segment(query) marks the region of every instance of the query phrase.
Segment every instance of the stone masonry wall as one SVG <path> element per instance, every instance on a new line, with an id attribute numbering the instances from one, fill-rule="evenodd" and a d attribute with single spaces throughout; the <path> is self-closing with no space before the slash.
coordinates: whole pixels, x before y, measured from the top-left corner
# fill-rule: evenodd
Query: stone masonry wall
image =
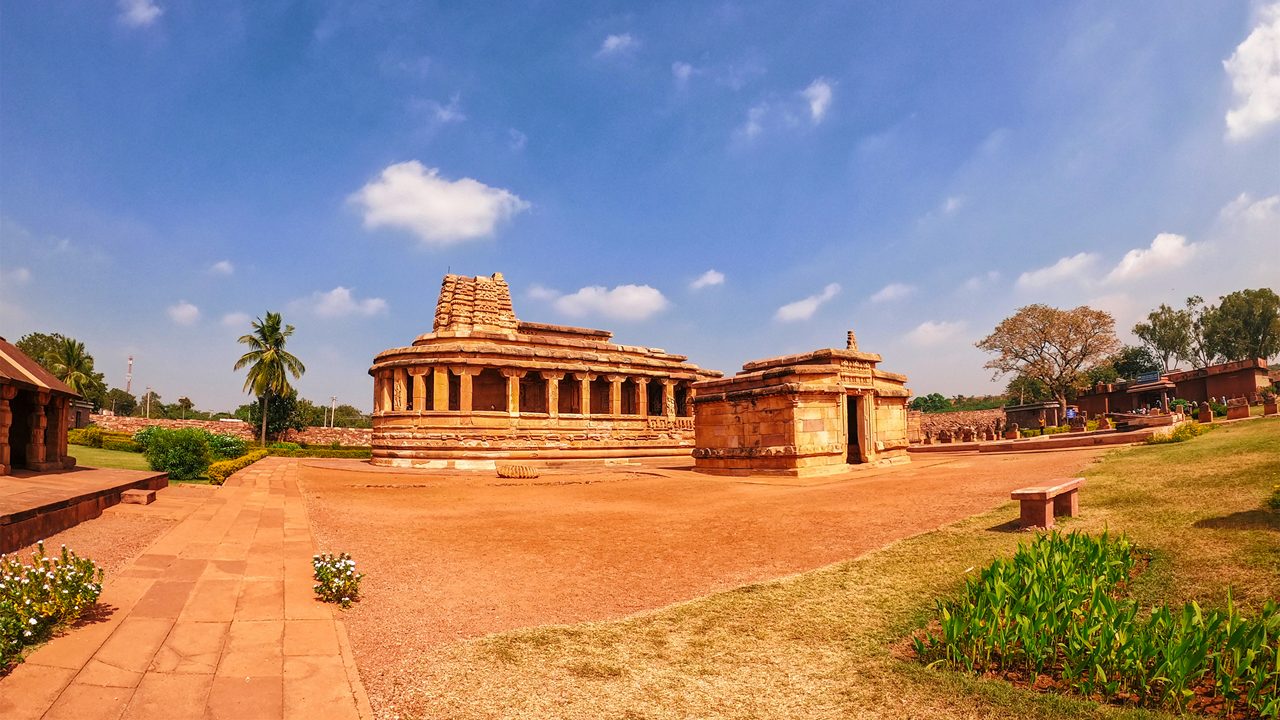
<path id="1" fill-rule="evenodd" d="M 156 426 L 173 429 L 190 428 L 200 428 L 210 432 L 236 436 L 248 440 L 257 439 L 257 429 L 242 421 L 220 421 L 153 419 L 133 417 L 123 417 L 93 414 L 89 417 L 92 423 L 105 430 L 132 434 L 148 426 Z M 281 440 L 303 443 L 310 445 L 329 445 L 336 442 L 343 446 L 355 446 L 368 447 L 371 443 L 371 428 L 336 428 L 308 427 L 301 431 L 286 430 Z"/>
<path id="2" fill-rule="evenodd" d="M 998 420 L 1003 421 L 1006 417 L 1003 409 L 998 408 L 990 410 L 952 412 L 944 413 L 923 413 L 921 417 L 921 431 L 935 436 L 944 429 L 949 430 L 952 434 L 967 426 L 980 430 L 984 427 L 989 427 Z"/>

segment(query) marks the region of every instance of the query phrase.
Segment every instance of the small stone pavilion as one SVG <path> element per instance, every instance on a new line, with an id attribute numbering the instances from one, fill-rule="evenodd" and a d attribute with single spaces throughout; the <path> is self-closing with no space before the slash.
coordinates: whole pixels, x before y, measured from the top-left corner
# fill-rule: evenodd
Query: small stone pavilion
<path id="1" fill-rule="evenodd" d="M 614 344 L 608 331 L 518 321 L 514 313 L 508 286 L 500 272 L 488 277 L 444 276 L 431 333 L 421 335 L 408 347 L 388 349 L 377 355 L 369 371 L 374 379 L 372 463 L 379 466 L 483 468 L 500 459 L 604 458 L 687 455 L 693 446 L 692 385 L 722 375 L 718 372 L 705 370 L 661 349 Z"/>
<path id="2" fill-rule="evenodd" d="M 70 405 L 79 395 L 8 341 L 0 337 L 0 475 L 10 475 L 15 468 L 39 472 L 67 469 L 75 466 L 75 458 L 67 455 L 67 429 Z"/>
<path id="3" fill-rule="evenodd" d="M 702 381 L 695 385 L 696 446 L 693 452 L 696 470 L 721 475 L 765 474 L 803 477 L 845 471 L 852 465 L 867 463 L 883 464 L 908 462 L 906 376 L 878 370 L 881 355 L 858 351 L 854 334 L 850 331 L 846 349 L 826 349 L 746 363 L 736 376 Z"/>

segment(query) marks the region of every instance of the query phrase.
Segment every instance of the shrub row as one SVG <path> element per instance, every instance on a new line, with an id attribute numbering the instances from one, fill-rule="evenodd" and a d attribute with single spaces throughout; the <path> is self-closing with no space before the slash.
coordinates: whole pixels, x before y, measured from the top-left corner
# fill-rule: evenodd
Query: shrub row
<path id="1" fill-rule="evenodd" d="M 101 447 L 106 450 L 141 453 L 143 448 L 137 443 L 131 439 L 127 438 L 119 439 L 112 439 L 104 438 Z"/>
<path id="2" fill-rule="evenodd" d="M 126 440 L 131 438 L 130 434 L 120 432 L 106 431 L 94 425 L 90 425 L 84 428 L 75 428 L 68 430 L 68 443 L 78 445 L 99 448 L 104 448 L 104 442 Z"/>
<path id="3" fill-rule="evenodd" d="M 226 479 L 236 472 L 250 465 L 268 455 L 267 450 L 255 449 L 237 458 L 217 462 L 210 464 L 206 472 L 211 484 L 222 485 Z"/>
<path id="4" fill-rule="evenodd" d="M 38 543 L 29 566 L 14 557 L 0 556 L 0 673 L 19 659 L 23 647 L 43 641 L 56 629 L 77 619 L 96 603 L 102 589 L 103 571 L 91 561 L 80 557 L 63 546 L 59 558 L 46 558 L 43 543 Z"/>
<path id="5" fill-rule="evenodd" d="M 1180 425 L 1167 435 L 1154 435 L 1147 439 L 1146 444 L 1162 444 L 1183 442 L 1205 434 L 1211 431 L 1215 426 L 1210 424 L 1188 423 Z"/>
<path id="6" fill-rule="evenodd" d="M 150 425 L 134 434 L 133 441 L 143 449 L 152 470 L 167 472 L 173 480 L 191 480 L 203 475 L 212 462 L 237 458 L 244 455 L 248 448 L 246 441 L 236 436 L 214 433 L 198 428 L 169 429 Z"/>
<path id="7" fill-rule="evenodd" d="M 1241 617 L 1229 598 L 1225 610 L 1204 611 L 1194 602 L 1180 608 L 1156 607 L 1148 615 L 1123 594 L 1136 561 L 1134 548 L 1126 538 L 1052 532 L 1019 549 L 1011 559 L 999 559 L 967 581 L 960 597 L 937 602 L 938 627 L 912 639 L 917 656 L 931 665 L 943 665 L 973 673 L 995 672 L 1033 683 L 1046 674 L 1063 685 L 1089 696 L 1098 695 L 1147 707 L 1184 710 L 1193 698 L 1222 700 L 1228 714 L 1239 704 L 1251 713 L 1274 718 L 1280 711 L 1280 604 L 1265 602 L 1260 618 Z"/>
<path id="8" fill-rule="evenodd" d="M 371 457 L 371 448 L 348 448 L 338 449 L 316 448 L 283 449 L 270 446 L 267 451 L 271 456 L 317 458 L 355 458 L 366 459 Z"/>

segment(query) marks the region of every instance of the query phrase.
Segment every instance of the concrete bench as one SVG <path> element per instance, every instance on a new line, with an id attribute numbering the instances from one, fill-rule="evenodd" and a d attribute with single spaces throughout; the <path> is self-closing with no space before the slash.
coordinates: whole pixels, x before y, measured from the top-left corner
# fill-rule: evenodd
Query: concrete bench
<path id="1" fill-rule="evenodd" d="M 1084 482 L 1084 478 L 1075 478 L 1055 485 L 1023 488 L 1011 492 L 1011 498 L 1020 501 L 1021 509 L 1021 527 L 1053 528 L 1055 516 L 1077 516 L 1079 507 L 1078 491 Z"/>

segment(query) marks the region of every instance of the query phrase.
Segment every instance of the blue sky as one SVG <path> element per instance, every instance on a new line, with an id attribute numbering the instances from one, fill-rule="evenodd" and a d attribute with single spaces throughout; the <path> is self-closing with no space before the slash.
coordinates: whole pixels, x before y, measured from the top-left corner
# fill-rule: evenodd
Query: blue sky
<path id="1" fill-rule="evenodd" d="M 842 344 L 848 328 L 918 393 L 997 392 L 973 343 L 1022 304 L 1091 305 L 1114 312 L 1121 335 L 1156 304 L 1280 283 L 1280 4 L 1179 2 L 612 3 L 220 2 L 132 0 L 118 3 L 3 3 L 0 19 L 0 335 L 55 330 L 84 340 L 113 385 L 123 385 L 126 357 L 135 356 L 135 392 L 149 384 L 168 401 L 187 394 L 203 409 L 229 409 L 245 400 L 233 365 L 250 318 L 275 309 L 299 328 L 290 344 L 309 369 L 297 386 L 305 397 L 372 405 L 367 367 L 376 353 L 429 331 L 441 275 L 505 273 L 521 319 L 609 328 L 620 342 L 660 347 L 729 373 L 751 359 Z"/>

